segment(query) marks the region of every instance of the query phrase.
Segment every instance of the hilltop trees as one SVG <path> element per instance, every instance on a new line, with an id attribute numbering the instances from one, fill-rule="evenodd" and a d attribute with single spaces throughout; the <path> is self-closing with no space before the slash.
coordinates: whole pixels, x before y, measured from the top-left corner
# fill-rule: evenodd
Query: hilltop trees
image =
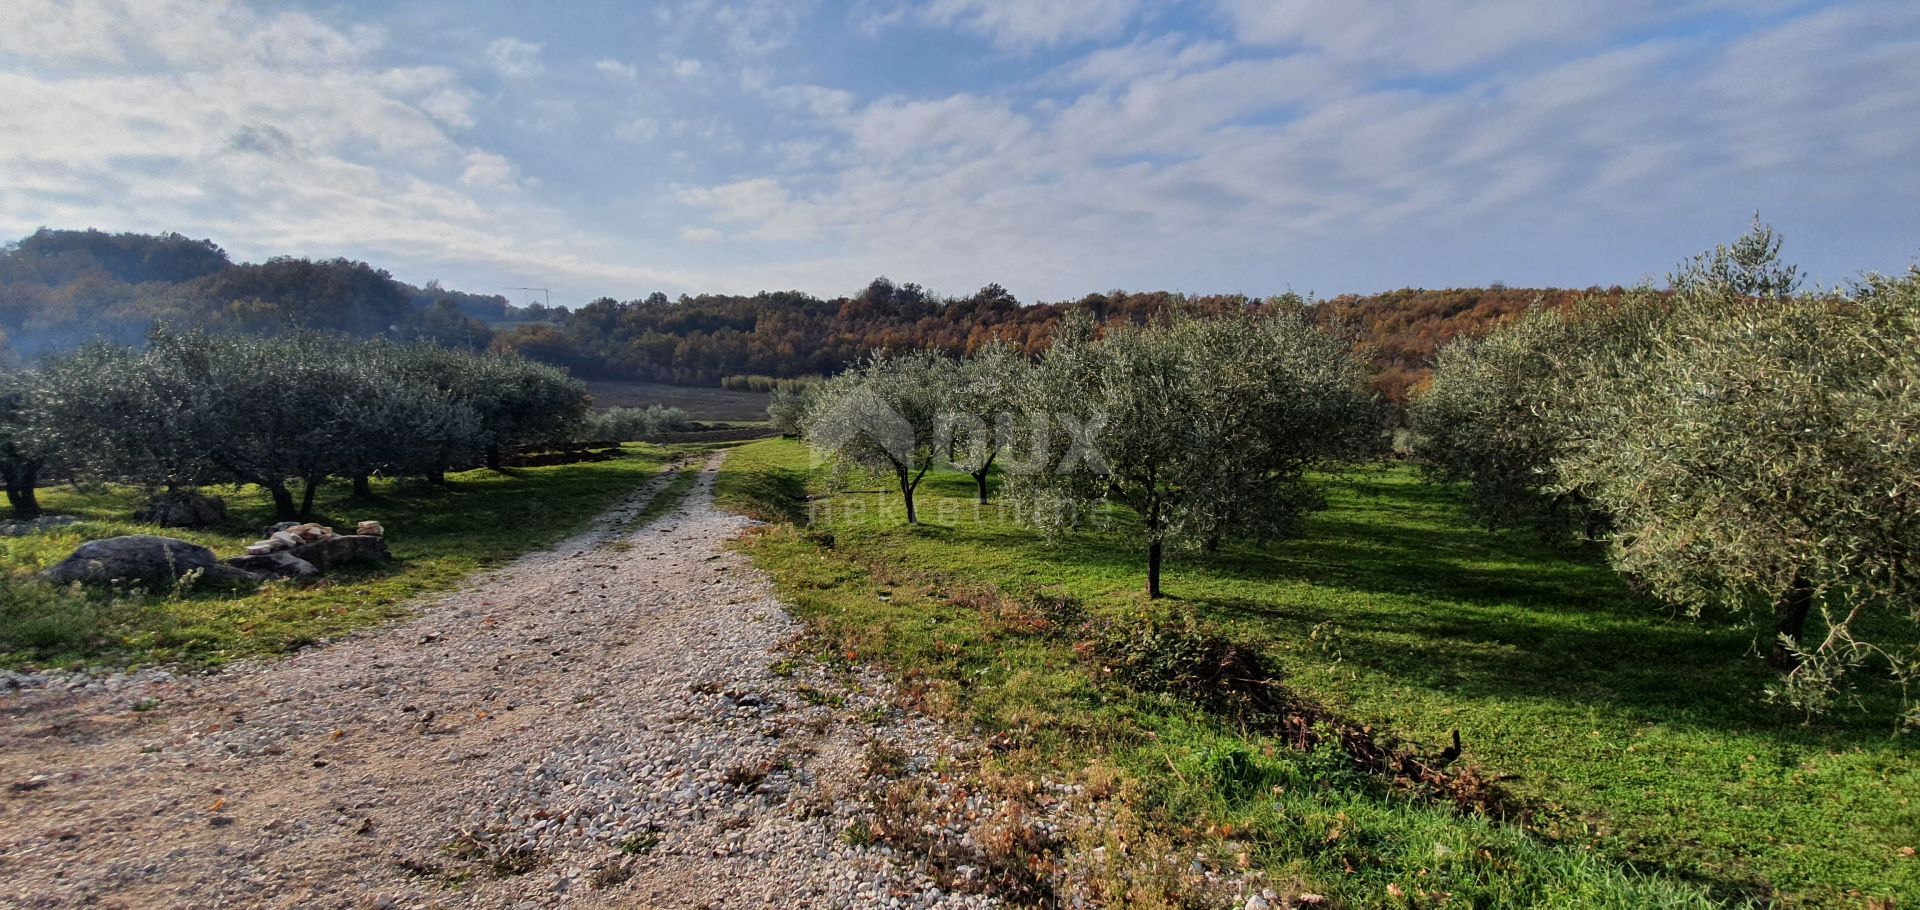
<path id="1" fill-rule="evenodd" d="M 1164 551 L 1170 545 L 1205 545 L 1225 536 L 1269 538 L 1293 532 L 1301 515 L 1324 504 L 1308 473 L 1365 459 L 1380 450 L 1384 411 L 1364 386 L 1364 373 L 1338 342 L 1319 332 L 1297 311 L 1284 310 L 1263 315 L 1231 315 L 1214 319 L 1168 318 L 1141 327 L 1119 326 L 1096 338 L 1086 319 L 1064 325 L 1022 396 L 1022 411 L 1035 445 L 1007 487 L 1037 521 L 1055 532 L 1075 526 L 1102 502 L 1118 502 L 1139 516 L 1146 558 L 1146 593 L 1159 598 Z"/>

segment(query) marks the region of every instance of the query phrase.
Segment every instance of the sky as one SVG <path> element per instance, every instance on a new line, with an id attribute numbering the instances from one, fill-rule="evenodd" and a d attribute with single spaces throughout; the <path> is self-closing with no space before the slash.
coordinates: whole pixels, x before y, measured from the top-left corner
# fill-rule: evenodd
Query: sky
<path id="1" fill-rule="evenodd" d="M 0 4 L 0 238 L 18 238 L 41 226 L 178 233 L 214 239 L 240 260 L 286 255 L 364 258 L 402 278 L 529 301 L 545 286 L 558 306 L 605 296 L 798 289 L 826 296 L 851 293 L 879 275 L 959 296 L 996 281 L 1024 300 L 1059 300 L 1110 289 L 1326 296 L 1406 287 L 1615 285 L 1662 277 L 1682 258 L 1738 236 L 1757 213 L 1785 234 L 1787 255 L 1827 287 L 1869 271 L 1902 272 L 1920 256 L 1920 2 L 1773 0 L 1001 0 L 745 0 L 482 2 L 443 0 L 3 0 Z"/>

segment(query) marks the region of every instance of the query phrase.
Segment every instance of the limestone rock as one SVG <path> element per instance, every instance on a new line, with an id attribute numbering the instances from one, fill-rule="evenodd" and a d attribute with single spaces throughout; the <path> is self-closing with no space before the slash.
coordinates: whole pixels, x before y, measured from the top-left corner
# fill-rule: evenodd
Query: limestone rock
<path id="1" fill-rule="evenodd" d="M 45 577 L 58 584 L 72 583 L 105 584 L 117 581 L 150 586 L 166 586 L 192 571 L 197 570 L 223 576 L 227 573 L 212 572 L 219 564 L 211 550 L 183 540 L 149 535 L 132 535 L 90 541 L 80 546 L 67 558 L 44 572 Z"/>
<path id="2" fill-rule="evenodd" d="M 355 534 L 367 536 L 384 537 L 384 527 L 377 521 L 368 520 L 358 522 Z"/>

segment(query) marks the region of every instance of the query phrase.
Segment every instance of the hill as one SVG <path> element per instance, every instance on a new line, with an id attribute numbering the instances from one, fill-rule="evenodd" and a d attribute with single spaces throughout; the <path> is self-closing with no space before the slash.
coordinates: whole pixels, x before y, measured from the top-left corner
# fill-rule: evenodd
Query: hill
<path id="1" fill-rule="evenodd" d="M 1375 363 L 1377 388 L 1399 402 L 1424 379 L 1436 350 L 1452 339 L 1477 335 L 1535 305 L 1562 305 L 1584 294 L 1619 294 L 1619 289 L 1411 289 L 1317 300 L 1114 290 L 1061 302 L 1025 304 L 995 283 L 963 298 L 937 295 L 916 284 L 878 278 L 851 296 L 826 299 L 797 291 L 668 296 L 658 292 L 626 302 L 604 297 L 578 308 L 514 307 L 503 297 L 406 284 L 366 261 L 278 257 L 259 263 L 236 262 L 208 238 L 44 229 L 0 250 L 0 358 L 30 359 L 99 338 L 137 344 L 157 323 L 266 334 L 297 328 L 426 340 L 464 350 L 504 349 L 568 368 L 584 378 L 716 387 L 728 376 L 792 377 L 831 374 L 875 349 L 929 348 L 963 354 L 997 338 L 1034 353 L 1046 345 L 1053 327 L 1067 310 L 1084 307 L 1101 320 L 1144 321 L 1171 309 L 1205 314 L 1302 302 L 1324 327 L 1347 335 Z"/>

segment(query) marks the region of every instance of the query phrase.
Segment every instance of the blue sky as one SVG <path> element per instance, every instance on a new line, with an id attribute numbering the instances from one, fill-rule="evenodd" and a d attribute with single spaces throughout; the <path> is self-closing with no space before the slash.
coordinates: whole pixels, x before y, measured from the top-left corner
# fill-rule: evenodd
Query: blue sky
<path id="1" fill-rule="evenodd" d="M 1741 231 L 1756 210 L 1786 234 L 1789 254 L 1829 286 L 1866 270 L 1901 271 L 1920 254 L 1920 3 L 1771 0 L 1210 0 L 1164 5 L 1131 0 L 687 0 L 663 3 L 285 2 L 234 0 L 8 0 L 0 5 L 0 237 L 48 225 L 212 236 L 241 259 L 281 254 L 366 258 L 404 278 L 489 293 L 529 285 L 552 287 L 555 304 L 701 290 L 850 292 L 878 274 L 958 295 L 997 281 L 1029 301 L 1115 288 L 1326 295 L 1410 286 L 1630 284 Z"/>

